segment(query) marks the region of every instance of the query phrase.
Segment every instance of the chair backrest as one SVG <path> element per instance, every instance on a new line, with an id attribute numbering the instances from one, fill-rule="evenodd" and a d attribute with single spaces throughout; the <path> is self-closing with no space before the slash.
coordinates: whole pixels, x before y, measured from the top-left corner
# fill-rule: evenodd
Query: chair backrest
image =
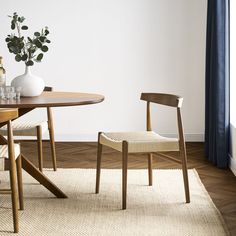
<path id="1" fill-rule="evenodd" d="M 53 88 L 48 86 L 45 86 L 44 91 L 48 91 L 49 92 L 53 91 Z"/>
<path id="2" fill-rule="evenodd" d="M 141 96 L 141 100 L 144 100 L 148 102 L 151 102 L 163 105 L 174 107 L 180 107 L 182 106 L 183 98 L 179 96 L 171 94 L 155 93 L 142 93 Z"/>
<path id="3" fill-rule="evenodd" d="M 151 119 L 150 104 L 151 102 L 167 106 L 175 107 L 177 110 L 177 121 L 179 138 L 180 148 L 181 150 L 185 150 L 185 146 L 184 135 L 182 120 L 180 108 L 181 108 L 183 102 L 183 98 L 179 96 L 171 94 L 155 93 L 142 93 L 140 99 L 146 101 L 147 101 L 147 105 L 146 122 L 147 131 L 151 131 L 152 130 L 151 125 Z"/>

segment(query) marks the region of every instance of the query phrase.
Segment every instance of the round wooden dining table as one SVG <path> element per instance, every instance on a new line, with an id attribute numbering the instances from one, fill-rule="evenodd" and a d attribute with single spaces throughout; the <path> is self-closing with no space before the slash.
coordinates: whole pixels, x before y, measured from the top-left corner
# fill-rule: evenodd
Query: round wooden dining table
<path id="1" fill-rule="evenodd" d="M 51 91 L 53 92 L 43 92 L 40 96 L 34 97 L 23 97 L 18 100 L 0 100 L 0 108 L 17 108 L 19 115 L 17 119 L 27 113 L 37 108 L 59 107 L 74 106 L 78 106 L 94 104 L 102 102 L 104 100 L 104 96 L 96 94 L 85 93 L 69 92 L 57 92 Z M 21 154 L 22 158 L 22 168 L 29 174 L 58 198 L 67 198 L 66 194 L 60 189 L 44 174 L 38 170 L 36 166 L 31 162 L 27 158 L 24 154 Z M 4 137 L 0 135 L 0 144 L 2 145 L 7 143 L 7 141 Z M 4 126 L 7 123 L 0 123 L 0 127 Z"/>

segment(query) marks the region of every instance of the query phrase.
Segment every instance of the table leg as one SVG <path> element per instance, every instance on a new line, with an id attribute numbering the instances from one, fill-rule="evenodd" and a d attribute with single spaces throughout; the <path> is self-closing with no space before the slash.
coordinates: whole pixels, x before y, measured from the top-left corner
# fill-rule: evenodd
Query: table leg
<path id="1" fill-rule="evenodd" d="M 57 197 L 60 198 L 67 198 L 67 197 L 55 184 L 51 182 L 49 178 L 37 169 L 23 154 L 22 156 L 22 165 L 23 169 L 35 179 L 52 193 Z"/>

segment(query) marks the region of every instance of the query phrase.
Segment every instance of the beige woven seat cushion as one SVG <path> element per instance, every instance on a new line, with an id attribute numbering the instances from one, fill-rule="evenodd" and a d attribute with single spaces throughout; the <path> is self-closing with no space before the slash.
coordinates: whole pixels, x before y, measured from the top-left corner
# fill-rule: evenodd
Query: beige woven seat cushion
<path id="1" fill-rule="evenodd" d="M 0 145 L 0 171 L 3 171 L 5 166 L 5 159 L 8 159 L 9 158 L 8 153 L 8 145 Z M 14 144 L 15 158 L 16 160 L 17 158 L 20 154 L 20 145 L 18 144 Z"/>
<path id="2" fill-rule="evenodd" d="M 122 152 L 122 141 L 127 141 L 128 143 L 128 152 L 130 153 L 147 152 L 155 152 L 174 151 L 178 151 L 179 149 L 179 143 L 178 139 L 174 138 L 169 138 L 161 136 L 156 133 L 152 131 L 145 131 L 141 132 L 128 132 L 106 133 L 102 133 L 100 137 L 100 143 L 106 146 L 108 146 L 112 148 L 121 152 Z"/>
<path id="3" fill-rule="evenodd" d="M 16 120 L 12 122 L 13 135 L 16 136 L 35 136 L 37 135 L 37 131 L 36 127 L 39 126 L 43 127 L 42 128 L 42 133 L 45 133 L 48 129 L 48 125 L 47 121 L 31 121 L 27 122 L 19 120 Z M 1 128 L 0 129 L 0 134 L 6 136 L 7 134 L 7 125 L 6 125 Z"/>

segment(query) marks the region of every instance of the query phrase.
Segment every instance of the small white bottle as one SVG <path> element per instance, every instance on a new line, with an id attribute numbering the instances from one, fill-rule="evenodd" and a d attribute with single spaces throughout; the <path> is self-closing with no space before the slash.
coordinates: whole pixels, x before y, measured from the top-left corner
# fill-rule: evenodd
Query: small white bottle
<path id="1" fill-rule="evenodd" d="M 3 59 L 0 55 L 0 87 L 4 87 L 6 84 L 6 71 L 3 66 Z"/>

